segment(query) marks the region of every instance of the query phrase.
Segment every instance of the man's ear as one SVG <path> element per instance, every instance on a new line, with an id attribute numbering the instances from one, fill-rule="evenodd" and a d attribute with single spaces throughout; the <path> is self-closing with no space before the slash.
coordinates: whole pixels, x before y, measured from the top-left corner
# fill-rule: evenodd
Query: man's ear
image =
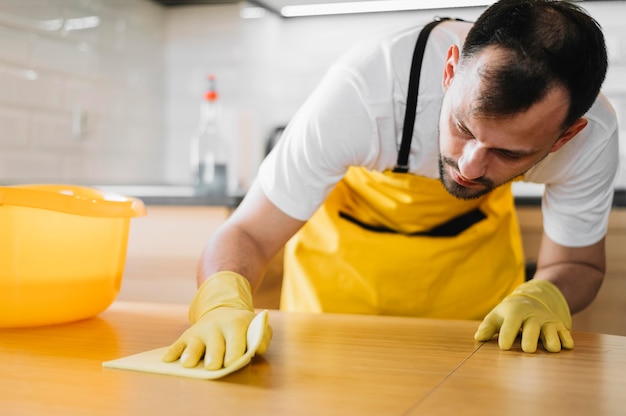
<path id="1" fill-rule="evenodd" d="M 448 89 L 454 77 L 456 68 L 459 58 L 459 49 L 457 45 L 451 45 L 448 50 L 446 59 L 444 67 L 444 71 L 443 75 L 442 84 L 444 92 Z"/>
<path id="2" fill-rule="evenodd" d="M 558 150 L 566 143 L 578 134 L 588 124 L 588 120 L 585 118 L 580 118 L 570 126 L 559 138 L 554 144 L 550 150 L 550 153 L 555 152 Z"/>

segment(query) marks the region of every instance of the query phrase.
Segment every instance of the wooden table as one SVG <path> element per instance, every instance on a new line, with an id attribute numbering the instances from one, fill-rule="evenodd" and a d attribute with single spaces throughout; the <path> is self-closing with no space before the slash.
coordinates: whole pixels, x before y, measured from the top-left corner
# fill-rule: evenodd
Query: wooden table
<path id="1" fill-rule="evenodd" d="M 537 414 L 568 415 L 626 415 L 626 337 L 575 332 L 576 349 L 555 354 L 541 350 L 534 354 L 521 353 L 518 342 L 512 351 L 499 351 L 496 342 L 476 343 L 472 337 L 478 322 L 344 315 L 303 315 L 270 311 L 270 322 L 274 330 L 274 338 L 266 355 L 255 357 L 249 366 L 220 380 L 210 381 L 103 368 L 101 362 L 168 345 L 187 327 L 187 306 L 180 305 L 116 302 L 99 317 L 70 324 L 38 328 L 0 329 L 0 415 L 13 415 L 315 415 L 522 415 Z"/>

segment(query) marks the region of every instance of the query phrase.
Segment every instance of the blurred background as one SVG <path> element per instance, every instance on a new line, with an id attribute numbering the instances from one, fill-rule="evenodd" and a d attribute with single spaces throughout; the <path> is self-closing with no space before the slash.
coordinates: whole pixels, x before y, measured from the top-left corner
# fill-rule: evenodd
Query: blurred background
<path id="1" fill-rule="evenodd" d="M 0 0 L 0 184 L 35 182 L 57 182 L 94 185 L 180 185 L 189 184 L 189 143 L 198 122 L 199 110 L 208 74 L 215 74 L 221 109 L 221 131 L 237 150 L 234 167 L 244 189 L 249 185 L 265 153 L 266 142 L 276 128 L 286 124 L 323 76 L 329 65 L 353 44 L 367 37 L 405 26 L 420 25 L 437 16 L 452 16 L 473 20 L 487 6 L 453 7 L 470 4 L 466 1 L 432 3 L 450 8 L 371 13 L 285 17 L 280 14 L 283 7 L 303 2 L 273 0 L 259 1 L 123 0 Z M 584 1 L 579 3 L 603 25 L 610 55 L 610 68 L 604 90 L 619 114 L 622 140 L 626 139 L 626 30 L 623 25 L 626 1 Z M 618 186 L 626 189 L 626 175 L 622 172 Z M 428 7 L 428 1 L 412 1 L 413 5 Z"/>

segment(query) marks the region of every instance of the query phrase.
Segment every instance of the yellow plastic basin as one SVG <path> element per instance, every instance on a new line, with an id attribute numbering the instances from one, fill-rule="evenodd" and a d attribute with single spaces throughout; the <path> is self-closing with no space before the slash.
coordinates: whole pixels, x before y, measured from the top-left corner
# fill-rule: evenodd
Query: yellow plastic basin
<path id="1" fill-rule="evenodd" d="M 0 187 L 0 293 L 0 327 L 16 327 L 46 325 L 68 322 L 92 317 L 103 311 L 114 301 L 120 290 L 126 255 L 130 218 L 147 214 L 142 200 L 104 192 L 94 188 L 69 185 L 23 185 Z"/>

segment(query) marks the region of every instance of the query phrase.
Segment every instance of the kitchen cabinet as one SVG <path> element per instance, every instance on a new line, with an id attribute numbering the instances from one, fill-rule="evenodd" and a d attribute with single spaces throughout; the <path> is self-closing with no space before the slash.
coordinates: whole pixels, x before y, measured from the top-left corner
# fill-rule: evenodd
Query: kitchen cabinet
<path id="1" fill-rule="evenodd" d="M 202 251 L 209 238 L 228 217 L 233 209 L 223 206 L 147 205 L 148 216 L 132 220 L 130 229 L 125 271 L 118 300 L 123 300 L 190 304 L 196 290 L 196 267 Z M 281 255 L 279 255 L 269 269 L 261 286 L 255 291 L 254 300 L 255 307 L 273 309 L 278 308 L 282 275 Z"/>

